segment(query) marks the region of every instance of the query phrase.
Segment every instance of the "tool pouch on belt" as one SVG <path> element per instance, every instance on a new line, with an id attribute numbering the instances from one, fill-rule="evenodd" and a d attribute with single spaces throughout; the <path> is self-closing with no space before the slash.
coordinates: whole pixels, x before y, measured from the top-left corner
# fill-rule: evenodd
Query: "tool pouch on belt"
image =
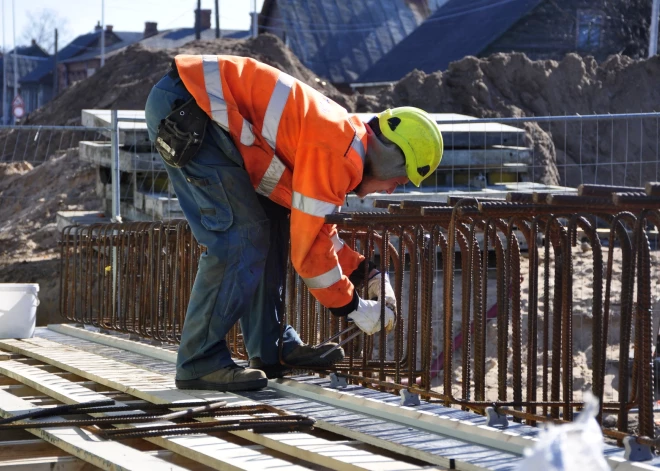
<path id="1" fill-rule="evenodd" d="M 181 105 L 175 102 L 175 109 L 164 119 L 160 122 L 155 147 L 166 163 L 173 167 L 180 168 L 186 165 L 197 153 L 203 141 L 209 117 L 197 104 L 193 98 Z"/>

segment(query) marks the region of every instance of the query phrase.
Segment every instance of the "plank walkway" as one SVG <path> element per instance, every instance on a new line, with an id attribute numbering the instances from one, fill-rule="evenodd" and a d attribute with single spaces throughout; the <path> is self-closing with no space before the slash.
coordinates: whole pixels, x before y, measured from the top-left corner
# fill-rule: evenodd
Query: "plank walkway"
<path id="1" fill-rule="evenodd" d="M 202 392 L 192 395 L 173 388 L 173 378 L 44 339 L 30 339 L 22 341 L 11 340 L 0 342 L 1 348 L 28 356 L 104 385 L 154 403 L 173 403 L 201 398 L 209 400 L 221 399 L 236 404 L 250 404 L 254 402 L 234 395 L 214 392 Z M 417 470 L 423 467 L 400 461 L 343 444 L 334 442 L 304 433 L 258 434 L 248 431 L 229 432 L 246 441 L 258 444 L 293 458 L 330 469 L 355 471 L 362 470 Z M 296 466 L 291 462 L 273 458 L 242 446 L 211 437 L 202 435 L 171 438 L 155 438 L 149 440 L 184 456 L 217 469 L 249 470 L 282 468 L 291 469 L 306 469 L 310 466 Z M 103 396 L 58 376 L 35 367 L 10 360 L 0 363 L 0 372 L 27 385 L 66 403 L 75 403 L 104 398 Z"/>
<path id="2" fill-rule="evenodd" d="M 410 426 L 375 417 L 369 414 L 345 409 L 337 406 L 290 395 L 268 388 L 267 394 L 242 392 L 242 396 L 288 410 L 295 413 L 306 413 L 317 419 L 316 427 L 379 447 L 391 450 L 409 457 L 452 469 L 483 469 L 510 470 L 521 459 L 520 455 L 480 445 L 446 436 L 434 431 L 420 430 Z M 36 336 L 46 339 L 144 368 L 166 374 L 174 375 L 175 367 L 173 363 L 152 358 L 120 348 L 102 345 L 96 342 L 73 337 L 46 329 L 38 329 Z M 173 352 L 143 344 L 144 351 L 160 350 L 164 358 L 173 358 Z M 101 333 L 92 336 L 96 341 Z M 121 341 L 122 346 L 129 341 Z"/>
<path id="3" fill-rule="evenodd" d="M 505 431 L 484 427 L 485 419 L 478 415 L 434 404 L 425 403 L 415 408 L 400 407 L 396 396 L 352 385 L 339 391 L 328 388 L 329 381 L 312 375 L 303 375 L 294 378 L 270 382 L 271 387 L 263 391 L 240 394 L 245 398 L 283 408 L 291 412 L 310 415 L 318 420 L 316 427 L 429 463 L 454 469 L 514 469 L 521 456 L 516 451 L 536 434 L 537 429 L 514 423 Z M 119 339 L 115 336 L 94 333 L 64 325 L 57 329 L 83 338 L 78 338 L 41 328 L 37 329 L 37 337 L 54 341 L 63 348 L 67 345 L 160 374 L 172 377 L 174 373 L 174 351 L 142 343 Z M 607 447 L 606 454 L 612 469 L 659 469 L 660 459 L 643 463 L 633 463 L 623 460 L 621 448 Z M 451 438 L 441 432 L 446 432 L 452 424 L 475 431 L 475 437 L 480 444 L 456 438 L 456 434 Z M 500 441 L 499 446 L 505 450 L 482 445 L 494 439 L 495 435 L 512 437 Z M 208 392 L 190 392 L 194 397 L 206 397 Z M 392 411 L 399 416 L 396 421 L 391 418 Z M 127 346 L 141 353 L 127 351 Z M 374 417 L 380 409 L 387 411 Z M 46 342 L 37 346 L 48 348 Z M 101 341 L 115 346 L 102 345 Z"/>

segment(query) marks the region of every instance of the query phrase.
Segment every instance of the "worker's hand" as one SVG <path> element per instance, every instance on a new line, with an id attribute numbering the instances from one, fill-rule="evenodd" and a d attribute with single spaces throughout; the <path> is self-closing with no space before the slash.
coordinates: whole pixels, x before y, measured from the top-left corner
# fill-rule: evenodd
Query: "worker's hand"
<path id="1" fill-rule="evenodd" d="M 358 308 L 347 316 L 349 320 L 353 321 L 362 331 L 371 336 L 381 330 L 381 303 L 377 301 L 359 299 L 359 303 Z M 388 333 L 394 328 L 395 322 L 395 312 L 385 305 L 385 332 Z"/>
<path id="2" fill-rule="evenodd" d="M 381 286 L 381 280 L 382 274 L 378 272 L 368 280 L 368 295 L 369 299 L 381 301 L 383 299 L 385 300 L 385 304 L 393 311 L 396 313 L 397 307 L 396 298 L 387 273 L 384 274 L 385 282 L 384 296 L 381 298 L 380 294 Z"/>

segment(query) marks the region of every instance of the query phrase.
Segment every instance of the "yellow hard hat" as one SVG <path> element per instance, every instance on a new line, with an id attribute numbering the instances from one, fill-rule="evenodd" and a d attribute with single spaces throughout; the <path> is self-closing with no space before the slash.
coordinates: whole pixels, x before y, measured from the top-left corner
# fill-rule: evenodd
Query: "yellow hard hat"
<path id="1" fill-rule="evenodd" d="M 407 176 L 414 185 L 419 187 L 422 181 L 436 170 L 441 160 L 443 152 L 443 139 L 437 125 L 425 111 L 414 107 L 398 107 L 393 109 L 388 109 L 378 114 L 380 132 L 388 139 L 397 145 L 402 151 L 404 155 Z"/>

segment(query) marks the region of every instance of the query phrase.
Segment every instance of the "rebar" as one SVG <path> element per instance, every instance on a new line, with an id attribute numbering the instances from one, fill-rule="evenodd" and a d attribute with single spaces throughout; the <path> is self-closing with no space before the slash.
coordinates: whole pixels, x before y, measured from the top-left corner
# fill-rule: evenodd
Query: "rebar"
<path id="1" fill-rule="evenodd" d="M 397 323 L 393 332 L 347 339 L 353 332 L 346 320 L 335 318 L 315 300 L 289 263 L 286 279 L 284 321 L 295 328 L 305 343 L 316 344 L 332 338 L 345 343 L 346 358 L 332 368 L 308 368 L 324 374 L 334 371 L 348 378 L 350 382 L 383 390 L 407 389 L 429 399 L 481 412 L 486 405 L 507 406 L 518 421 L 570 420 L 583 405 L 583 390 L 573 365 L 580 341 L 590 342 L 591 356 L 587 364 L 590 388 L 601 403 L 601 411 L 616 411 L 618 434 L 638 433 L 654 441 L 652 347 L 657 333 L 652 332 L 651 271 L 658 249 L 650 243 L 660 221 L 660 183 L 650 183 L 643 187 L 581 185 L 579 195 L 510 193 L 505 202 L 479 198 L 450 198 L 447 202 L 378 200 L 376 206 L 388 212 L 339 213 L 326 217 L 326 223 L 337 225 L 340 238 L 391 276 L 397 302 Z M 61 312 L 68 320 L 174 343 L 179 341 L 187 304 L 202 248 L 196 243 L 185 220 L 163 222 L 112 224 L 65 228 L 62 233 Z M 237 326 L 226 339 L 234 355 L 245 358 L 247 353 Z M 618 362 L 618 392 L 605 387 L 605 377 Z M 588 309 L 588 330 L 577 324 L 577 304 Z M 578 277 L 576 262 L 581 257 L 589 265 L 588 281 Z M 628 416 L 632 407 L 639 409 L 639 430 L 630 430 Z M 620 339 L 611 339 L 614 321 L 619 322 Z M 635 352 L 631 371 L 628 359 L 631 351 Z M 366 287 L 359 286 L 360 296 L 366 296 Z M 118 254 L 115 266 L 112 262 L 113 249 Z"/>

